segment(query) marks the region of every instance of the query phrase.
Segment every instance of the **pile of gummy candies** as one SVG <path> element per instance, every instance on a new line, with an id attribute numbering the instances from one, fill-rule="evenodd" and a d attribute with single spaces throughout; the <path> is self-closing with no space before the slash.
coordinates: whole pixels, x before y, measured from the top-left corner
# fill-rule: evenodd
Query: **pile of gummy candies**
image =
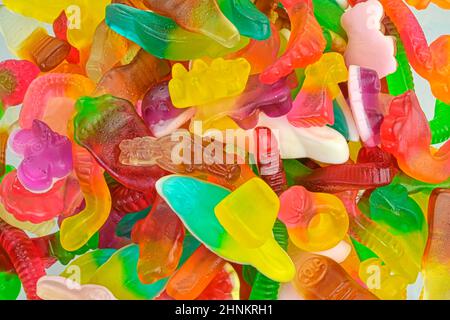
<path id="1" fill-rule="evenodd" d="M 450 130 L 450 35 L 443 35 L 429 45 L 409 5 L 425 10 L 430 0 L 370 0 L 364 1 L 308 0 L 117 0 L 4 0 L 0 8 L 0 30 L 8 47 L 17 59 L 0 62 L 0 299 L 16 299 L 22 287 L 28 299 L 199 299 L 407 299 L 407 287 L 422 279 L 421 299 L 450 299 Z M 428 81 L 436 102 L 434 119 L 428 122 L 415 94 L 412 70 Z M 6 164 L 7 151 L 19 159 L 17 167 Z M 58 263 L 67 267 L 58 276 L 49 271 Z M 431 0 L 444 10 L 450 8 L 449 0 Z"/>

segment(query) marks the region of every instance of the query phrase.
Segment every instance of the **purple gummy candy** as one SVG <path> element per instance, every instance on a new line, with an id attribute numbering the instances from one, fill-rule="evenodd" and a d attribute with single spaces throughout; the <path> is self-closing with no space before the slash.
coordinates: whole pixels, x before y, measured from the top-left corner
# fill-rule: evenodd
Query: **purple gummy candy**
<path id="1" fill-rule="evenodd" d="M 367 68 L 351 65 L 349 68 L 349 79 L 348 83 L 349 91 L 349 98 L 352 111 L 360 136 L 365 146 L 372 147 L 377 146 L 380 142 L 380 128 L 384 117 L 382 107 L 380 100 L 381 84 L 377 72 Z"/>
<path id="2" fill-rule="evenodd" d="M 154 136 L 159 137 L 169 134 L 184 124 L 194 115 L 195 111 L 194 109 L 177 109 L 172 103 L 168 88 L 168 80 L 157 84 L 148 91 L 144 97 L 142 103 L 142 117 Z"/>
<path id="3" fill-rule="evenodd" d="M 17 176 L 22 185 L 28 190 L 35 193 L 43 193 L 51 189 L 55 182 L 67 176 L 71 173 L 73 167 L 72 160 L 72 148 L 70 140 L 66 137 L 52 131 L 45 122 L 34 120 L 31 129 L 23 129 L 19 131 L 11 137 L 11 146 L 13 151 L 23 157 L 23 159 L 17 170 Z"/>
<path id="4" fill-rule="evenodd" d="M 280 117 L 287 114 L 292 109 L 292 104 L 291 91 L 287 84 L 287 79 L 283 78 L 271 85 L 260 83 L 258 74 L 250 77 L 245 90 L 236 103 L 237 108 L 233 110 L 229 116 L 242 128 L 247 130 L 253 128 L 257 125 L 259 112 L 263 112 L 268 116 L 273 118 Z"/>

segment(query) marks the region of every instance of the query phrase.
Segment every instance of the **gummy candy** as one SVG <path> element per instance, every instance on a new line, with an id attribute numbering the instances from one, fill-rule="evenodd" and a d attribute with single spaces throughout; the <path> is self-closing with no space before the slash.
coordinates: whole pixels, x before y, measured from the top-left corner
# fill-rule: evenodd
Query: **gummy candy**
<path id="1" fill-rule="evenodd" d="M 17 132 L 12 136 L 10 144 L 13 150 L 24 158 L 23 159 L 17 170 L 17 177 L 21 184 L 30 191 L 37 193 L 42 193 L 51 189 L 55 182 L 68 176 L 72 170 L 72 157 L 71 144 L 69 139 L 54 132 L 43 122 L 35 119 L 31 129 L 24 129 Z"/>
<path id="2" fill-rule="evenodd" d="M 81 285 L 69 279 L 53 276 L 45 276 L 40 278 L 37 284 L 37 295 L 44 300 L 116 300 L 116 299 L 109 290 L 104 287 L 96 285 Z"/>
<path id="3" fill-rule="evenodd" d="M 171 100 L 175 107 L 182 108 L 205 104 L 213 102 L 222 98 L 230 97 L 241 94 L 244 90 L 247 82 L 250 71 L 250 65 L 243 57 L 235 60 L 226 60 L 218 58 L 213 60 L 209 66 L 202 60 L 194 60 L 191 70 L 187 71 L 182 64 L 175 64 L 172 69 L 172 79 L 169 83 L 169 89 Z"/>
<path id="4" fill-rule="evenodd" d="M 448 287 L 448 259 L 449 259 L 447 247 L 448 247 L 448 224 L 449 204 L 450 198 L 448 190 L 442 189 L 436 189 L 432 194 L 430 200 L 430 204 L 428 212 L 429 232 L 429 236 L 426 251 L 424 257 L 424 299 L 448 299 L 449 290 Z"/>
<path id="5" fill-rule="evenodd" d="M 230 191 L 221 187 L 195 179 L 181 176 L 170 176 L 159 179 L 156 186 L 158 192 L 185 224 L 190 231 L 210 249 L 224 258 L 245 264 L 252 264 L 261 272 L 272 279 L 284 282 L 290 281 L 295 274 L 291 260 L 275 241 L 272 234 L 267 238 L 265 243 L 259 247 L 249 247 L 235 239 L 224 228 L 219 222 L 214 213 L 214 208 L 225 198 L 230 195 Z M 246 243 L 257 243 L 263 239 L 263 234 L 256 234 L 253 241 L 244 235 Z M 180 187 L 184 190 L 183 195 L 192 194 L 190 198 L 180 197 Z M 239 229 L 249 230 L 243 223 L 241 228 L 233 230 L 235 234 L 239 234 Z M 266 221 L 265 225 L 269 225 L 270 221 Z M 190 199 L 189 204 L 185 199 Z M 207 198 L 202 196 L 208 194 Z"/>
<path id="6" fill-rule="evenodd" d="M 358 130 L 360 138 L 367 147 L 376 147 L 380 142 L 380 136 L 379 134 L 382 121 L 383 123 L 384 115 L 380 100 L 381 84 L 378 78 L 376 71 L 368 68 L 360 67 L 352 64 L 349 68 L 349 79 L 348 84 L 349 98 L 352 111 Z"/>
<path id="7" fill-rule="evenodd" d="M 22 103 L 29 86 L 34 79 L 39 75 L 40 71 L 33 63 L 23 60 L 7 60 L 0 63 L 0 100 L 4 105 L 5 107 L 18 105 Z"/>
<path id="8" fill-rule="evenodd" d="M 306 298 L 313 300 L 377 300 L 377 297 L 361 286 L 355 281 L 349 275 L 338 263 L 331 259 L 324 256 L 316 255 L 309 253 L 303 253 L 296 259 L 296 266 L 297 268 L 296 277 L 293 282 L 295 289 L 306 296 Z"/>
<path id="9" fill-rule="evenodd" d="M 428 46 L 425 34 L 408 5 L 420 10 L 432 3 L 448 9 L 448 0 L 248 0 L 60 0 L 3 0 L 0 10 L 0 30 L 8 60 L 0 61 L 0 299 L 91 300 L 363 300 L 450 299 L 448 282 L 447 217 L 450 202 L 449 117 L 449 35 L 442 35 Z M 429 100 L 419 106 L 424 82 L 414 83 L 413 70 L 428 82 L 435 100 L 433 118 Z"/>
<path id="10" fill-rule="evenodd" d="M 2 5 L 0 8 L 0 33 L 2 33 L 10 50 L 16 54 L 22 59 L 31 61 L 37 65 L 41 71 L 46 72 L 51 70 L 58 66 L 66 58 L 70 51 L 70 45 L 66 42 L 51 36 L 47 32 L 39 22 L 33 19 L 22 16 L 8 10 Z"/>
<path id="11" fill-rule="evenodd" d="M 318 60 L 322 54 L 326 44 L 320 26 L 314 16 L 313 11 L 313 6 L 311 0 L 282 0 L 281 2 L 288 12 L 292 27 L 292 31 L 286 51 L 274 64 L 270 66 L 261 74 L 260 78 L 262 82 L 270 84 L 289 74 L 296 68 L 303 68 L 309 64 Z"/>
<path id="12" fill-rule="evenodd" d="M 230 48 L 237 44 L 240 38 L 239 33 L 234 24 L 232 23 L 224 16 L 215 0 L 208 1 L 194 0 L 183 1 L 169 0 L 163 2 L 156 0 L 144 0 L 145 5 L 154 12 L 173 19 L 181 27 L 189 31 L 199 33 L 208 37 L 218 42 L 222 45 Z"/>
<path id="13" fill-rule="evenodd" d="M 400 167 L 404 172 L 412 177 L 425 182 L 432 183 L 437 183 L 442 182 L 450 177 L 450 159 L 448 159 L 448 148 L 450 144 L 446 144 L 437 152 L 434 155 L 430 153 L 431 132 L 425 116 L 413 91 L 409 91 L 404 94 L 393 99 L 390 105 L 388 115 L 386 115 L 381 128 L 381 141 L 383 149 L 393 154 L 396 158 Z"/>
<path id="14" fill-rule="evenodd" d="M 321 251 L 329 249 L 335 246 L 343 239 L 346 234 L 348 229 L 349 221 L 345 208 L 341 201 L 335 196 L 323 193 L 310 193 L 305 188 L 298 186 L 293 186 L 280 196 L 281 207 L 278 216 L 280 220 L 286 224 L 290 239 L 299 248 L 306 251 Z"/>
<path id="15" fill-rule="evenodd" d="M 140 10 L 127 6 L 119 4 L 111 4 L 106 9 L 106 23 L 114 31 L 128 39 L 136 43 L 148 52 L 159 58 L 163 58 L 178 61 L 190 60 L 200 58 L 206 55 L 212 58 L 223 56 L 225 54 L 242 49 L 249 42 L 248 38 L 242 36 L 238 44 L 232 48 L 226 48 L 215 41 L 205 36 L 187 31 L 181 28 L 172 20 L 148 11 Z M 151 28 L 147 28 L 150 24 Z"/>
<path id="16" fill-rule="evenodd" d="M 348 80 L 348 72 L 342 56 L 337 53 L 326 53 L 316 62 L 308 66 L 305 71 L 306 77 L 301 90 L 294 101 L 292 109 L 287 116 L 290 123 L 295 126 L 299 127 L 322 126 L 328 124 L 334 124 L 333 101 L 341 92 L 337 84 Z"/>
<path id="17" fill-rule="evenodd" d="M 145 192 L 150 189 L 158 178 L 162 176 L 164 172 L 156 166 L 144 167 L 133 167 L 122 165 L 119 161 L 120 150 L 119 145 L 123 140 L 149 136 L 150 132 L 143 121 L 136 112 L 133 106 L 129 101 L 117 98 L 110 95 L 105 95 L 97 98 L 85 97 L 78 100 L 76 106 L 77 113 L 74 119 L 74 135 L 75 141 L 88 150 L 112 177 L 122 184 L 132 189 Z"/>
<path id="18" fill-rule="evenodd" d="M 342 25 L 346 31 L 348 36 L 348 44 L 344 55 L 347 66 L 354 65 L 375 70 L 379 78 L 383 78 L 387 75 L 393 73 L 397 67 L 397 63 L 395 57 L 395 45 L 393 37 L 385 36 L 381 30 L 381 22 L 384 14 L 383 7 L 378 0 L 369 0 L 364 2 L 359 3 L 343 14 L 341 19 Z"/>

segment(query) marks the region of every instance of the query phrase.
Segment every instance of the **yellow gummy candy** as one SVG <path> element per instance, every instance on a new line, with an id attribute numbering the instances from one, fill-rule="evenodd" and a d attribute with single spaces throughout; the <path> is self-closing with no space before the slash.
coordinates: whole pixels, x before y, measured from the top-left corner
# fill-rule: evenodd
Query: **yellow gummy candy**
<path id="1" fill-rule="evenodd" d="M 382 261 L 377 258 L 372 258 L 361 262 L 359 272 L 359 277 L 365 283 L 369 290 L 382 300 L 406 300 L 406 294 L 407 280 L 398 275 L 392 275 L 390 270 L 386 265 L 382 265 Z"/>
<path id="2" fill-rule="evenodd" d="M 261 246 L 266 243 L 268 239 L 273 237 L 272 230 L 274 224 L 279 210 L 280 204 L 278 197 L 274 192 L 262 179 L 255 177 L 246 182 L 225 198 L 214 208 L 215 214 L 220 223 L 224 228 L 232 237 L 245 246 L 253 248 Z"/>
<path id="3" fill-rule="evenodd" d="M 210 103 L 220 99 L 235 96 L 241 94 L 244 90 L 246 86 L 250 72 L 251 67 L 248 61 L 244 58 L 240 58 L 233 60 L 225 60 L 222 58 L 217 58 L 209 65 L 204 61 L 200 59 L 194 61 L 191 70 L 188 72 L 182 64 L 174 64 L 172 71 L 172 79 L 169 83 L 169 92 L 174 106 L 178 108 L 183 108 Z"/>
<path id="4" fill-rule="evenodd" d="M 64 10 L 68 20 L 68 39 L 71 44 L 79 49 L 87 47 L 92 41 L 96 28 L 105 17 L 105 12 L 106 6 L 110 4 L 112 0 L 97 0 L 95 1 L 89 0 L 4 0 L 3 4 L 9 9 L 24 16 L 31 17 L 40 21 L 48 23 L 53 23 Z"/>

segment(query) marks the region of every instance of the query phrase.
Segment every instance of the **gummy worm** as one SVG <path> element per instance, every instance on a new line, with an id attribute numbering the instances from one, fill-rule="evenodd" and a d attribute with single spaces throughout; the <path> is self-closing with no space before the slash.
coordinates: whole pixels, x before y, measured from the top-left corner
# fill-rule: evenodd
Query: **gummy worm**
<path id="1" fill-rule="evenodd" d="M 37 282 L 41 277 L 46 275 L 46 273 L 38 251 L 34 246 L 29 237 L 21 230 L 11 226 L 2 220 L 0 220 L 0 244 L 8 255 L 21 281 L 27 296 L 28 300 L 40 300 L 36 293 L 36 288 Z"/>
<path id="2" fill-rule="evenodd" d="M 73 143 L 73 158 L 75 171 L 79 181 L 81 189 L 85 199 L 86 205 L 85 209 L 76 215 L 65 219 L 62 223 L 61 228 L 61 243 L 64 248 L 69 251 L 74 251 L 80 248 L 89 241 L 90 238 L 100 229 L 107 219 L 111 209 L 111 196 L 103 174 L 104 170 L 95 160 L 87 150 Z"/>

